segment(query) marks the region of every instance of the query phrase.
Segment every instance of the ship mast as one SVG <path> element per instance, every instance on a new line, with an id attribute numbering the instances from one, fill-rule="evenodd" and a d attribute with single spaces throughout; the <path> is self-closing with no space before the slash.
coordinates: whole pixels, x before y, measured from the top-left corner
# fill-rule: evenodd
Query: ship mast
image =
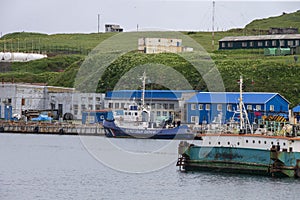
<path id="1" fill-rule="evenodd" d="M 247 133 L 247 123 L 249 126 L 250 132 L 253 133 L 253 129 L 250 123 L 247 112 L 244 105 L 243 100 L 243 79 L 241 75 L 240 77 L 240 95 L 239 102 L 240 118 L 240 129 L 241 133 Z M 244 119 L 244 115 L 245 113 L 245 117 Z M 246 119 L 246 124 L 245 122 Z"/>
<path id="2" fill-rule="evenodd" d="M 239 80 L 240 86 L 240 95 L 239 102 L 240 118 L 240 129 L 241 131 L 244 127 L 245 129 L 244 124 L 243 109 L 243 95 L 242 97 L 243 89 L 243 79 L 241 75 L 240 77 L 240 82 Z"/>
<path id="3" fill-rule="evenodd" d="M 144 71 L 142 79 L 143 86 L 142 91 L 142 108 L 145 108 L 145 91 L 146 79 L 146 75 L 145 71 Z"/>

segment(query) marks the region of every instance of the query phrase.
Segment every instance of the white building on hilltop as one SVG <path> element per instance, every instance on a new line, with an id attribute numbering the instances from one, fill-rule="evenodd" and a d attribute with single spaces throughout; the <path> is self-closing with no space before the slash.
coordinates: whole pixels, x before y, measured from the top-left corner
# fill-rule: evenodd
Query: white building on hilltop
<path id="1" fill-rule="evenodd" d="M 164 38 L 139 38 L 138 41 L 138 49 L 139 51 L 147 54 L 160 53 L 173 53 L 188 52 L 193 51 L 193 48 L 189 47 L 183 47 L 182 44 L 182 39 Z"/>

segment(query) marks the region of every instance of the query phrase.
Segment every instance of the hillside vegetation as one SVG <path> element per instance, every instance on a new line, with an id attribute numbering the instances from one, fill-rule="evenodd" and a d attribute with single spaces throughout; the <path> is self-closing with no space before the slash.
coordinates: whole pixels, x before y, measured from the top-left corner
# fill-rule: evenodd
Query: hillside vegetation
<path id="1" fill-rule="evenodd" d="M 267 30 L 269 30 L 270 27 L 285 28 L 293 27 L 294 28 L 298 28 L 300 31 L 300 9 L 299 11 L 292 13 L 283 13 L 283 14 L 279 16 L 271 17 L 263 19 L 258 19 L 253 21 L 247 25 L 246 24 L 245 29 Z"/>
<path id="2" fill-rule="evenodd" d="M 12 63 L 9 69 L 0 74 L 1 81 L 6 81 L 40 83 L 46 83 L 50 85 L 70 87 L 74 87 L 74 80 L 79 69 L 89 52 L 104 40 L 114 35 L 113 33 L 87 34 L 59 34 L 51 35 L 36 33 L 14 33 L 6 35 L 0 39 L 0 51 L 40 52 L 47 53 L 48 58 L 24 63 Z M 267 57 L 263 55 L 263 50 L 234 50 L 218 51 L 218 40 L 226 36 L 230 36 L 248 34 L 256 34 L 255 30 L 247 31 L 239 29 L 215 33 L 215 46 L 213 51 L 211 43 L 212 37 L 210 32 L 183 32 L 201 45 L 209 54 L 222 76 L 226 91 L 239 91 L 237 81 L 242 74 L 246 84 L 245 91 L 260 92 L 277 92 L 281 94 L 291 102 L 291 107 L 300 103 L 300 97 L 299 93 L 300 87 L 300 63 L 294 61 L 294 56 L 285 56 Z M 113 88 L 121 76 L 134 67 L 148 62 L 170 66 L 180 73 L 188 80 L 193 89 L 200 90 L 207 90 L 206 84 L 202 79 L 199 73 L 193 68 L 191 64 L 176 54 L 163 53 L 163 54 L 148 55 L 132 51 L 120 57 L 109 66 L 109 70 L 105 71 L 103 77 L 99 81 L 97 91 L 104 92 Z M 287 14 L 279 17 L 280 21 L 276 25 L 273 18 L 261 20 L 256 20 L 249 24 L 246 28 L 251 29 L 258 26 L 262 28 L 258 23 L 267 24 L 264 28 L 271 27 L 290 27 L 284 20 L 295 23 L 299 27 L 300 20 L 291 20 L 299 17 L 299 12 L 292 14 Z M 147 87 L 153 89 L 163 89 L 163 86 L 149 83 Z"/>

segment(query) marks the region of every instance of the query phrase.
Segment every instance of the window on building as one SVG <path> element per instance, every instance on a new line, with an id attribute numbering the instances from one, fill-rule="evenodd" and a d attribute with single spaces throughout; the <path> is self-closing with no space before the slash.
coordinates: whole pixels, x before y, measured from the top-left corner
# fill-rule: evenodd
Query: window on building
<path id="1" fill-rule="evenodd" d="M 227 107 L 227 111 L 232 111 L 232 104 L 228 104 Z"/>
<path id="2" fill-rule="evenodd" d="M 277 46 L 277 41 L 276 40 L 272 40 L 272 46 L 275 47 Z"/>
<path id="3" fill-rule="evenodd" d="M 161 116 L 161 112 L 159 111 L 157 111 L 157 116 Z"/>
<path id="4" fill-rule="evenodd" d="M 155 109 L 155 103 L 151 103 L 151 109 Z"/>
<path id="5" fill-rule="evenodd" d="M 88 101 L 91 102 L 93 101 L 93 97 L 88 97 Z"/>
<path id="6" fill-rule="evenodd" d="M 101 110 L 101 105 L 97 104 L 95 106 L 96 111 L 97 110 Z"/>
<path id="7" fill-rule="evenodd" d="M 22 106 L 26 105 L 25 104 L 25 100 L 26 99 L 22 98 L 21 103 Z"/>
<path id="8" fill-rule="evenodd" d="M 263 46 L 263 42 L 259 41 L 258 43 L 258 47 L 262 47 Z"/>
<path id="9" fill-rule="evenodd" d="M 169 104 L 169 108 L 170 110 L 174 110 L 175 107 L 174 104 Z"/>
<path id="10" fill-rule="evenodd" d="M 163 109 L 168 109 L 168 104 L 163 104 Z"/>
<path id="11" fill-rule="evenodd" d="M 293 40 L 289 40 L 288 42 L 288 46 L 293 46 L 293 42 L 294 44 Z"/>
<path id="12" fill-rule="evenodd" d="M 86 97 L 81 97 L 81 102 L 85 102 L 86 101 Z"/>
<path id="13" fill-rule="evenodd" d="M 222 111 L 222 104 L 217 104 L 217 109 L 218 111 Z"/>
<path id="14" fill-rule="evenodd" d="M 275 109 L 274 105 L 270 105 L 270 111 L 274 111 Z"/>
<path id="15" fill-rule="evenodd" d="M 254 42 L 252 40 L 249 44 L 250 47 L 253 47 L 254 46 Z"/>
<path id="16" fill-rule="evenodd" d="M 82 111 L 86 110 L 86 105 L 84 104 L 81 105 L 81 109 Z"/>
<path id="17" fill-rule="evenodd" d="M 157 109 L 162 109 L 162 104 L 158 103 L 157 104 Z"/>
<path id="18" fill-rule="evenodd" d="M 91 104 L 89 104 L 88 107 L 89 110 L 93 110 L 93 105 Z"/>
<path id="19" fill-rule="evenodd" d="M 226 46 L 225 42 L 222 42 L 221 44 L 222 48 L 225 48 Z"/>
<path id="20" fill-rule="evenodd" d="M 232 48 L 233 46 L 233 42 L 228 42 L 228 47 Z"/>
<path id="21" fill-rule="evenodd" d="M 296 40 L 295 42 L 295 46 L 299 46 L 299 40 Z"/>
<path id="22" fill-rule="evenodd" d="M 108 105 L 108 108 L 113 108 L 113 103 L 110 102 Z"/>
<path id="23" fill-rule="evenodd" d="M 269 47 L 269 41 L 265 41 L 265 47 Z"/>
<path id="24" fill-rule="evenodd" d="M 256 110 L 259 111 L 261 110 L 261 105 L 256 105 Z"/>
<path id="25" fill-rule="evenodd" d="M 191 123 L 195 123 L 196 121 L 196 116 L 191 116 Z"/>
<path id="26" fill-rule="evenodd" d="M 280 47 L 286 46 L 285 45 L 285 41 L 284 40 L 280 40 Z"/>
<path id="27" fill-rule="evenodd" d="M 210 110 L 210 104 L 206 104 L 205 110 L 206 108 L 206 110 Z"/>
<path id="28" fill-rule="evenodd" d="M 169 116 L 167 114 L 169 113 L 167 111 L 163 111 L 163 116 Z"/>
<path id="29" fill-rule="evenodd" d="M 125 103 L 121 103 L 121 108 L 124 109 L 125 107 Z"/>
<path id="30" fill-rule="evenodd" d="M 55 110 L 55 103 L 50 103 L 51 110 Z M 77 108 L 78 108 L 78 107 L 77 106 Z"/>
<path id="31" fill-rule="evenodd" d="M 247 105 L 247 110 L 252 110 L 252 105 Z"/>
<path id="32" fill-rule="evenodd" d="M 198 104 L 199 108 L 199 110 L 203 110 L 203 104 Z"/>
<path id="33" fill-rule="evenodd" d="M 247 42 L 242 42 L 242 47 L 247 47 Z"/>
<path id="34" fill-rule="evenodd" d="M 96 101 L 99 101 L 97 102 L 101 101 L 101 98 L 100 97 L 96 97 Z"/>
<path id="35" fill-rule="evenodd" d="M 118 109 L 119 109 L 120 104 L 119 103 L 115 103 L 115 108 Z"/>
<path id="36" fill-rule="evenodd" d="M 196 104 L 191 104 L 191 110 L 196 110 Z"/>

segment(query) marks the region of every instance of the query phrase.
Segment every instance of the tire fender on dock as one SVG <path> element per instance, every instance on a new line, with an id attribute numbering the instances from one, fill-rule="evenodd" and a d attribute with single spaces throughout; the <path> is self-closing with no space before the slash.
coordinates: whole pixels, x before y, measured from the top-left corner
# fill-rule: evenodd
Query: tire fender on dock
<path id="1" fill-rule="evenodd" d="M 60 130 L 59 128 L 59 134 L 62 135 L 66 133 L 64 131 L 62 127 Z"/>
<path id="2" fill-rule="evenodd" d="M 39 126 L 37 126 L 34 128 L 34 132 L 37 133 L 39 132 Z"/>

